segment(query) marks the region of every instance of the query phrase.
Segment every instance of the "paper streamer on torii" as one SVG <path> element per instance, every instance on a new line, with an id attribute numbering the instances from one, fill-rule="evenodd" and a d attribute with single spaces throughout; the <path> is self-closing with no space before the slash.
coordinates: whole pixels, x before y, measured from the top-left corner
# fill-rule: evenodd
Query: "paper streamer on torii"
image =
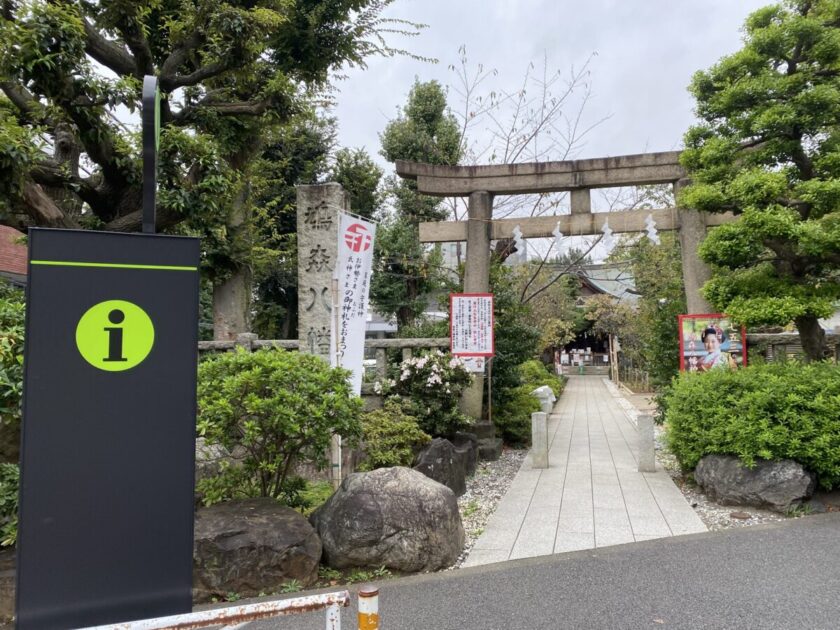
<path id="1" fill-rule="evenodd" d="M 339 366 L 352 372 L 350 383 L 354 392 L 360 396 L 364 369 L 364 350 L 375 233 L 375 224 L 345 213 L 339 213 L 338 252 L 334 276 L 337 293 L 333 300 L 338 312 L 333 314 L 331 331 L 332 365 Z"/>

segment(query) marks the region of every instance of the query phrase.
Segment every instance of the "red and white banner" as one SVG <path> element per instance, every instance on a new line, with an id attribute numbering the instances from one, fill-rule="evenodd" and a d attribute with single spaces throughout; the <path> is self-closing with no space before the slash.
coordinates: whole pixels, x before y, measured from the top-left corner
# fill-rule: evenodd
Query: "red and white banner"
<path id="1" fill-rule="evenodd" d="M 351 385 L 356 394 L 360 394 L 364 368 L 364 348 L 372 264 L 374 247 L 375 224 L 344 213 L 339 213 L 338 252 L 334 276 L 337 280 L 337 296 L 333 299 L 338 308 L 338 315 L 332 313 L 332 364 L 352 371 Z M 338 328 L 338 345 L 336 346 L 336 324 Z"/>
<path id="2" fill-rule="evenodd" d="M 450 294 L 450 328 L 451 352 L 454 356 L 469 357 L 488 357 L 494 355 L 494 342 L 493 295 L 489 293 L 465 293 L 463 294 Z"/>

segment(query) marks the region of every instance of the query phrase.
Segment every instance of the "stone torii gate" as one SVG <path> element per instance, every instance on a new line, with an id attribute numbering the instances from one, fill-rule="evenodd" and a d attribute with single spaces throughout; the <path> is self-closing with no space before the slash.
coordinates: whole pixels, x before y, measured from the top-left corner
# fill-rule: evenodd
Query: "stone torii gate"
<path id="1" fill-rule="evenodd" d="M 418 193 L 441 197 L 468 197 L 468 220 L 458 222 L 432 222 L 420 224 L 420 241 L 426 243 L 467 241 L 464 292 L 487 292 L 489 288 L 489 272 L 492 240 L 511 238 L 514 226 L 519 225 L 524 238 L 552 237 L 557 223 L 564 236 L 600 235 L 604 219 L 608 218 L 613 233 L 643 232 L 647 215 L 652 215 L 658 230 L 678 230 L 681 247 L 683 275 L 688 312 L 693 314 L 713 312 L 699 289 L 710 276 L 710 270 L 697 256 L 697 248 L 705 236 L 707 228 L 731 221 L 734 216 L 703 213 L 681 208 L 618 211 L 607 213 L 591 213 L 590 189 L 670 183 L 676 192 L 688 183 L 684 169 L 679 164 L 679 151 L 580 160 L 502 165 L 460 166 L 442 166 L 396 160 L 396 172 L 403 178 L 416 181 Z M 555 192 L 570 191 L 571 214 L 497 220 L 492 219 L 493 196 Z M 474 387 L 465 398 L 465 411 L 472 417 L 481 419 L 483 380 L 477 377 Z"/>

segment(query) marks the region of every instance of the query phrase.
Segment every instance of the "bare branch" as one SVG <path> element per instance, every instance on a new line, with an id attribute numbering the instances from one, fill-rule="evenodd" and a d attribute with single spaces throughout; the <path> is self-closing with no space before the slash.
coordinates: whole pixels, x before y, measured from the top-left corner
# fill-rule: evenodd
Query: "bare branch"
<path id="1" fill-rule="evenodd" d="M 527 299 L 521 300 L 522 304 L 526 304 L 532 300 L 566 275 L 584 259 L 588 256 L 588 255 L 601 240 L 604 236 L 598 236 L 586 251 L 581 254 L 576 260 L 571 263 L 553 279 L 548 283 L 530 295 Z"/>

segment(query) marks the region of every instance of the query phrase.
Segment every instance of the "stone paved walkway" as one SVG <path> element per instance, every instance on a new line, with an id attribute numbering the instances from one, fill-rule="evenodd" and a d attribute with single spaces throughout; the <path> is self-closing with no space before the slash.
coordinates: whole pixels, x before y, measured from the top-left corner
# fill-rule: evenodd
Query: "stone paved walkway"
<path id="1" fill-rule="evenodd" d="M 615 389 L 609 381 L 599 376 L 572 376 L 549 418 L 549 469 L 532 469 L 528 456 L 463 566 L 475 566 L 508 560 L 706 531 L 705 526 L 666 472 L 640 473 L 637 469 L 637 439 L 634 408 Z"/>

